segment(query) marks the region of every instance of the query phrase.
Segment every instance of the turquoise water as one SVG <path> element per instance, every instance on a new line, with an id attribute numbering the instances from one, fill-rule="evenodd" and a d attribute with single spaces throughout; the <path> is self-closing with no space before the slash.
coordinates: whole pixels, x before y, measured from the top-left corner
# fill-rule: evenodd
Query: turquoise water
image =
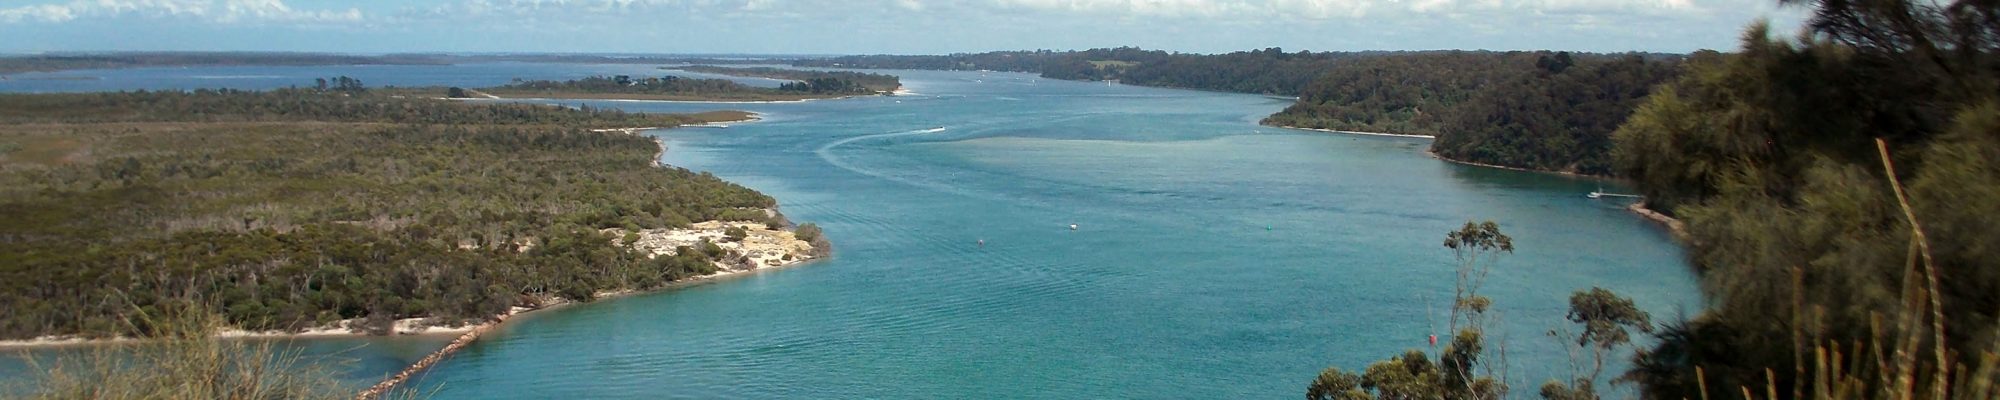
<path id="1" fill-rule="evenodd" d="M 792 220 L 820 223 L 838 249 L 833 259 L 726 282 L 600 302 L 521 318 L 414 381 L 442 398 L 1296 398 L 1319 370 L 1331 365 L 1354 370 L 1442 334 L 1454 265 L 1442 237 L 1468 220 L 1496 220 L 1520 249 L 1501 261 L 1484 292 L 1494 298 L 1517 395 L 1528 395 L 1546 379 L 1566 376 L 1569 363 L 1548 330 L 1562 326 L 1569 292 L 1600 285 L 1630 296 L 1662 320 L 1699 306 L 1697 288 L 1677 246 L 1661 231 L 1610 203 L 1583 198 L 1598 182 L 1448 164 L 1423 156 L 1424 140 L 1284 131 L 1254 124 L 1288 102 L 1266 97 L 1047 80 L 1024 74 L 896 71 L 916 95 L 773 104 L 583 102 L 642 111 L 751 110 L 767 120 L 720 129 L 656 131 L 669 145 L 664 162 L 713 173 L 776 196 Z M 355 373 L 378 377 L 394 368 Z M 371 345 L 346 354 L 369 356 Z"/>

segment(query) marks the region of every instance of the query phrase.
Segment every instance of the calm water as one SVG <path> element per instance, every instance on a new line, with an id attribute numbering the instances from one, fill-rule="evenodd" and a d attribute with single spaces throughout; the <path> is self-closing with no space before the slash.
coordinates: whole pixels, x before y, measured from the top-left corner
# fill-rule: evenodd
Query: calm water
<path id="1" fill-rule="evenodd" d="M 313 86 L 315 78 L 347 76 L 362 80 L 368 87 L 391 86 L 454 86 L 474 88 L 504 85 L 516 78 L 531 80 L 566 80 L 597 76 L 628 75 L 639 77 L 677 76 L 727 79 L 754 86 L 775 87 L 785 81 L 762 78 L 735 77 L 675 70 L 660 70 L 658 65 L 638 64 L 566 64 L 499 62 L 452 65 L 368 65 L 312 66 L 166 67 L 38 72 L 7 75 L 0 82 L 0 92 L 75 92 L 137 90 L 188 90 L 206 88 L 228 88 L 254 90 Z"/>
<path id="2" fill-rule="evenodd" d="M 1496 300 L 1518 395 L 1567 371 L 1568 361 L 1546 331 L 1561 326 L 1569 292 L 1600 285 L 1632 297 L 1663 320 L 1698 305 L 1697 289 L 1678 249 L 1664 233 L 1611 204 L 1582 197 L 1599 183 L 1449 164 L 1422 156 L 1423 140 L 1282 131 L 1253 123 L 1287 103 L 1266 97 L 1047 80 L 1024 74 L 897 71 L 917 95 L 777 104 L 589 102 L 641 111 L 743 109 L 763 113 L 767 120 L 729 128 L 664 131 L 667 163 L 713 173 L 776 196 L 791 219 L 823 225 L 838 249 L 831 260 L 727 282 L 590 304 L 522 318 L 413 382 L 446 398 L 1296 398 L 1319 370 L 1333 364 L 1350 370 L 1425 344 L 1426 334 L 1443 333 L 1453 267 L 1442 237 L 1469 219 L 1498 221 L 1520 249 L 1500 263 L 1485 291 Z M 343 351 L 349 357 L 392 359 L 398 345 L 368 345 Z M 380 376 L 395 367 L 362 367 L 353 376 Z"/>

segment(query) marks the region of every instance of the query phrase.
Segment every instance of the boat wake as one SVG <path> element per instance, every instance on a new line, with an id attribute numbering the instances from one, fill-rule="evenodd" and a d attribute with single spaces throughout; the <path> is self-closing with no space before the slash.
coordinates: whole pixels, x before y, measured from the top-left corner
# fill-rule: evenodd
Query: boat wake
<path id="1" fill-rule="evenodd" d="M 902 131 L 858 136 L 846 138 L 827 143 L 815 150 L 815 154 L 833 166 L 860 174 L 938 191 L 972 197 L 985 197 L 956 186 L 915 179 L 899 175 L 875 171 L 853 164 L 834 153 L 834 149 L 860 141 L 875 140 L 942 132 L 949 128 L 943 127 Z"/>

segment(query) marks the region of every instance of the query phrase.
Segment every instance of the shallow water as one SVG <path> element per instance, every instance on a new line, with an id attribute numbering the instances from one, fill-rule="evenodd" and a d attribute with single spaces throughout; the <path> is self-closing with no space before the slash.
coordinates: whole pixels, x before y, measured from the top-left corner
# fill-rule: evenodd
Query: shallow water
<path id="1" fill-rule="evenodd" d="M 619 299 L 526 316 L 413 381 L 448 398 L 1293 398 L 1328 365 L 1352 369 L 1426 344 L 1426 334 L 1443 334 L 1453 266 L 1442 237 L 1468 220 L 1496 220 L 1515 241 L 1518 252 L 1501 260 L 1484 292 L 1495 298 L 1517 395 L 1568 371 L 1564 354 L 1544 332 L 1561 326 L 1569 292 L 1599 285 L 1632 297 L 1662 320 L 1698 306 L 1697 289 L 1679 250 L 1661 230 L 1607 202 L 1583 198 L 1598 182 L 1450 164 L 1422 156 L 1422 139 L 1337 135 L 1260 127 L 1254 121 L 1288 104 L 1269 97 L 1047 80 L 1025 74 L 895 71 L 916 95 L 789 103 L 570 102 L 648 111 L 751 110 L 766 120 L 719 129 L 656 131 L 669 145 L 664 162 L 717 175 L 776 196 L 792 220 L 822 225 L 838 250 L 831 260 L 715 284 Z M 380 376 L 392 369 L 356 371 L 356 376 Z"/>

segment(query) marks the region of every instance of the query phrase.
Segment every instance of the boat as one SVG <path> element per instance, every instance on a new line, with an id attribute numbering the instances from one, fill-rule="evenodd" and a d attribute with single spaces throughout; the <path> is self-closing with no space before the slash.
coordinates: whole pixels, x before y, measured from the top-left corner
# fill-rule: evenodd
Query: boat
<path id="1" fill-rule="evenodd" d="M 1592 199 L 1598 199 L 1610 197 L 1637 198 L 1642 198 L 1642 196 L 1634 194 L 1625 194 L 1604 192 L 1601 186 L 1598 190 L 1587 193 L 1586 197 Z"/>

